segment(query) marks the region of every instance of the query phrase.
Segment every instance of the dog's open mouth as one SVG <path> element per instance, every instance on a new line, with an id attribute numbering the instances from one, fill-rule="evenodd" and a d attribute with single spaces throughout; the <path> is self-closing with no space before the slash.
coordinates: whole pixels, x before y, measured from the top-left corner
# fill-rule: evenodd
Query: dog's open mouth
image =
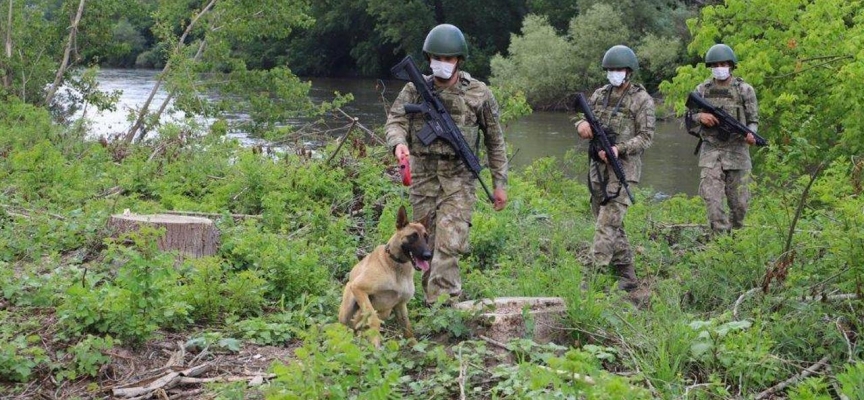
<path id="1" fill-rule="evenodd" d="M 418 258 L 412 253 L 410 253 L 410 256 L 412 264 L 415 270 L 425 272 L 429 270 L 430 266 L 429 261 Z"/>

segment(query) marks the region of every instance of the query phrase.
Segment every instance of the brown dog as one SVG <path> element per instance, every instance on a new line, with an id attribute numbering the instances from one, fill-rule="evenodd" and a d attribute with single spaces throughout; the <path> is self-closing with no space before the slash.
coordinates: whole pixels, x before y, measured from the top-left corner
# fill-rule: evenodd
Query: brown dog
<path id="1" fill-rule="evenodd" d="M 357 330 L 361 321 L 368 318 L 368 325 L 375 333 L 372 340 L 376 346 L 380 346 L 380 328 L 381 320 L 388 318 L 394 310 L 406 338 L 414 337 L 407 313 L 407 303 L 414 296 L 415 288 L 413 277 L 414 270 L 426 272 L 429 268 L 432 257 L 427 230 L 428 216 L 417 222 L 409 223 L 404 206 L 399 208 L 396 224 L 397 230 L 385 245 L 380 245 L 357 264 L 350 273 L 349 281 L 345 287 L 339 313 L 339 322 Z"/>

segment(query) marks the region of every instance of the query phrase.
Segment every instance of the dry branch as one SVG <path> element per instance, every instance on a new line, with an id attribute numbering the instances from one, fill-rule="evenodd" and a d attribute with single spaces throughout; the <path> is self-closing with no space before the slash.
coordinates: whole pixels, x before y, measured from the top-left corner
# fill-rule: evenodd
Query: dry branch
<path id="1" fill-rule="evenodd" d="M 825 356 L 817 362 L 800 373 L 758 394 L 754 399 L 763 399 L 775 393 L 784 389 L 789 386 L 814 374 L 820 369 L 826 366 L 830 356 Z"/>
<path id="2" fill-rule="evenodd" d="M 347 140 L 349 136 L 357 124 L 359 120 L 355 117 L 356 118 L 352 118 L 352 122 L 349 128 L 345 134 L 341 139 L 337 147 L 333 153 L 328 159 L 326 163 L 328 165 L 339 152 Z"/>

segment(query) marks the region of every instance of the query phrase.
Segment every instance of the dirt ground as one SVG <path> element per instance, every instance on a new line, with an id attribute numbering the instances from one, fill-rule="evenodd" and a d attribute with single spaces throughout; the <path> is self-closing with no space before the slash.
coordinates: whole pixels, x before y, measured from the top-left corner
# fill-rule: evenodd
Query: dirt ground
<path id="1" fill-rule="evenodd" d="M 56 381 L 51 374 L 42 373 L 37 379 L 14 388 L 9 383 L 0 383 L 0 398 L 7 399 L 120 399 L 206 399 L 215 397 L 215 393 L 207 388 L 208 383 L 245 381 L 249 386 L 259 385 L 274 377 L 267 372 L 274 361 L 281 360 L 286 361 L 293 357 L 293 352 L 301 343 L 289 343 L 283 347 L 244 344 L 239 352 L 190 351 L 184 348 L 189 337 L 184 334 L 161 334 L 159 339 L 150 341 L 135 349 L 118 346 L 105 354 L 111 356 L 111 362 L 101 367 L 97 378 L 86 377 L 71 381 Z"/>

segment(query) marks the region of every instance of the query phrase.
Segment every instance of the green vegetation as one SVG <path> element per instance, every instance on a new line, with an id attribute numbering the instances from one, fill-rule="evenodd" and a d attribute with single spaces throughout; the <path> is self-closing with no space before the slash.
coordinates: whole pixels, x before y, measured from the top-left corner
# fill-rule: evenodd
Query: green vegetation
<path id="1" fill-rule="evenodd" d="M 386 149 L 355 143 L 341 150 L 333 164 L 293 154 L 263 156 L 216 135 L 203 135 L 180 143 L 169 136 L 125 148 L 122 160 L 114 157 L 120 150 L 64 135 L 43 110 L 18 104 L 15 119 L 46 130 L 14 130 L 5 122 L 0 176 L 3 181 L 0 250 L 2 291 L 0 373 L 5 381 L 28 383 L 48 373 L 60 381 L 95 376 L 116 346 L 132 349 L 166 332 L 188 332 L 190 345 L 230 351 L 243 343 L 280 346 L 299 339 L 294 358 L 282 360 L 272 368 L 278 378 L 261 392 L 272 398 L 333 396 L 414 397 L 427 392 L 450 398 L 463 390 L 477 397 L 578 396 L 617 398 L 680 397 L 710 398 L 756 394 L 828 356 L 835 371 L 793 386 L 789 392 L 827 395 L 835 386 L 851 394 L 861 378 L 860 362 L 861 351 L 852 338 L 861 328 L 861 300 L 818 301 L 808 296 L 856 292 L 862 283 L 859 259 L 864 251 L 861 182 L 847 158 L 829 164 L 811 187 L 793 236 L 794 257 L 783 258 L 786 234 L 809 179 L 798 175 L 776 176 L 785 182 L 782 193 L 769 186 L 757 189 L 748 228 L 708 241 L 699 225 L 705 217 L 700 200 L 678 196 L 656 204 L 645 189 L 628 217 L 628 230 L 638 250 L 639 272 L 654 293 L 649 308 L 635 309 L 616 291 L 607 271 L 590 271 L 584 265 L 592 230 L 584 186 L 564 176 L 585 172 L 567 170 L 566 165 L 585 165 L 582 154 L 571 154 L 566 160 L 542 159 L 512 178 L 511 203 L 502 213 L 480 204 L 472 233 L 472 250 L 465 260 L 465 290 L 468 298 L 507 296 L 560 296 L 566 298 L 572 341 L 562 348 L 512 341 L 509 360 L 469 331 L 471 316 L 448 309 L 422 307 L 419 297 L 409 307 L 419 339 L 416 345 L 400 340 L 394 328 L 380 351 L 335 323 L 342 281 L 356 259 L 355 250 L 368 251 L 391 235 L 395 209 L 406 201 L 389 175 Z M 261 213 L 261 219 L 216 218 L 224 239 L 218 255 L 175 264 L 173 255 L 155 250 L 155 230 L 111 241 L 105 228 L 107 217 L 126 208 L 145 213 L 173 209 L 219 212 Z M 595 385 L 587 385 L 541 367 L 593 377 Z M 238 389 L 230 385 L 212 389 L 224 394 Z M 765 292 L 760 289 L 769 273 L 775 273 Z M 25 386 L 10 386 L 5 393 L 14 394 Z M 50 319 L 59 323 L 46 331 Z"/>
<path id="2" fill-rule="evenodd" d="M 205 130 L 193 123 L 143 124 L 153 134 L 133 140 L 86 141 L 87 123 L 55 124 L 65 114 L 45 104 L 43 90 L 60 67 L 66 25 L 77 2 L 46 1 L 12 7 L 18 59 L 2 57 L 5 76 L 0 126 L 0 397 L 71 391 L 69 397 L 104 397 L 126 361 L 160 338 L 182 336 L 182 349 L 200 362 L 237 354 L 245 349 L 286 349 L 269 368 L 274 375 L 261 386 L 247 387 L 245 382 L 208 385 L 202 390 L 221 398 L 510 398 L 755 398 L 775 391 L 791 399 L 861 398 L 864 367 L 861 344 L 864 276 L 864 184 L 860 95 L 864 12 L 859 1 L 805 1 L 731 0 L 705 8 L 687 23 L 693 38 L 686 48 L 695 60 L 716 40 L 732 45 L 741 60 L 738 72 L 757 88 L 763 117 L 760 130 L 773 144 L 756 152 L 754 195 L 746 227 L 729 236 L 707 235 L 701 199 L 678 195 L 659 202 L 649 188 L 641 188 L 627 218 L 627 232 L 637 252 L 637 272 L 651 292 L 650 303 L 637 309 L 617 289 L 608 271 L 591 271 L 587 262 L 593 226 L 583 182 L 570 176 L 584 176 L 585 154 L 570 153 L 563 159 L 543 158 L 511 176 L 509 207 L 496 214 L 487 203 L 478 204 L 463 272 L 465 297 L 558 296 L 566 299 L 568 342 L 541 346 L 525 336 L 500 346 L 473 334 L 474 315 L 438 305 L 426 308 L 418 297 L 408 305 L 418 340 L 404 341 L 388 321 L 381 350 L 335 322 L 343 282 L 356 259 L 390 237 L 399 205 L 407 205 L 404 187 L 398 186 L 388 150 L 353 136 L 343 144 L 281 152 L 245 147 L 226 137 L 224 120 Z M 266 2 L 274 13 L 247 25 L 230 23 L 258 16 L 255 4 L 225 0 L 213 11 L 194 1 L 144 2 L 140 7 L 163 6 L 153 14 L 131 7 L 122 32 L 133 43 L 156 43 L 172 67 L 163 75 L 180 108 L 196 115 L 224 116 L 220 111 L 254 105 L 257 130 L 265 137 L 291 137 L 283 122 L 295 115 L 316 115 L 338 104 L 312 104 L 306 97 L 309 88 L 286 68 L 251 69 L 233 46 L 242 43 L 261 52 L 302 32 L 339 29 L 343 10 L 333 1 L 329 21 L 321 4 Z M 611 17 L 623 22 L 607 36 L 637 41 L 647 78 L 662 79 L 678 57 L 665 12 L 642 21 L 606 3 L 586 0 L 577 2 L 529 1 L 535 13 L 512 19 L 524 29 L 509 42 L 510 53 L 490 63 L 508 119 L 530 112 L 525 102 L 554 103 L 582 85 L 559 78 L 553 65 L 537 65 L 540 53 L 560 62 L 590 84 L 592 64 L 567 54 L 589 54 L 607 46 L 573 26 L 605 26 Z M 211 213 L 222 237 L 215 256 L 181 260 L 155 246 L 161 231 L 147 229 L 118 237 L 106 228 L 109 217 L 126 209 L 145 214 L 176 210 Z M 408 2 L 404 8 L 346 1 L 357 10 L 394 23 L 388 28 L 363 30 L 403 48 L 418 41 L 428 26 L 395 24 L 408 9 L 427 9 L 427 2 Z M 700 63 L 677 67 L 675 78 L 660 84 L 670 109 L 680 110 L 686 92 L 709 74 Z M 198 103 L 198 76 L 219 72 L 221 86 L 243 95 L 230 104 Z M 98 92 L 92 73 L 82 73 L 79 85 L 89 93 L 76 104 L 110 106 L 114 96 Z M 479 25 L 472 40 L 494 42 L 482 32 L 508 31 L 495 24 Z M 95 10 L 105 15 L 127 3 L 104 1 Z M 493 57 L 489 46 L 479 45 L 474 64 Z M 188 41 L 178 41 L 195 15 L 201 15 Z M 131 32 L 148 23 L 155 27 L 150 37 Z M 351 48 L 371 58 L 371 42 Z M 445 15 L 455 2 L 434 2 Z M 40 40 L 55 43 L 39 57 Z M 30 26 L 20 22 L 39 14 Z M 129 57 L 117 47 L 114 57 Z"/>

